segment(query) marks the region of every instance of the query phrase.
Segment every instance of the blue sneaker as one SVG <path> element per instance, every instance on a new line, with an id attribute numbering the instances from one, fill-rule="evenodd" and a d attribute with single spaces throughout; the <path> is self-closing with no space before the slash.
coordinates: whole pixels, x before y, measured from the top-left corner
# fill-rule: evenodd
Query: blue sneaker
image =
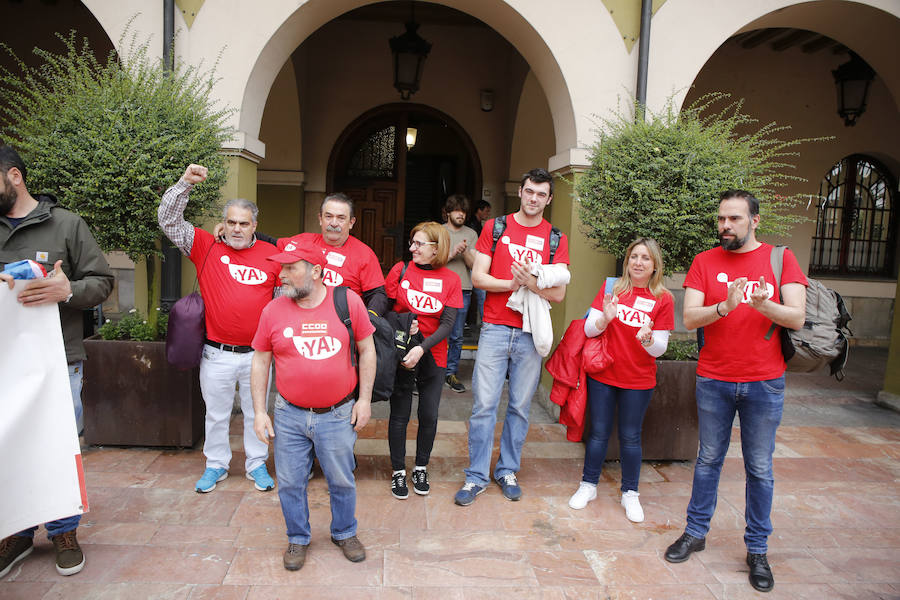
<path id="1" fill-rule="evenodd" d="M 227 478 L 228 474 L 227 470 L 223 468 L 206 468 L 202 476 L 197 482 L 195 486 L 195 491 L 198 493 L 208 493 L 215 489 L 217 483 Z"/>
<path id="2" fill-rule="evenodd" d="M 513 501 L 517 501 L 521 499 L 522 495 L 521 487 L 518 485 L 516 475 L 513 473 L 509 473 L 495 480 L 501 486 L 503 495 L 506 499 Z"/>
<path id="3" fill-rule="evenodd" d="M 247 479 L 253 480 L 257 490 L 262 491 L 269 491 L 274 489 L 275 483 L 273 479 L 268 472 L 265 464 L 262 464 L 257 468 L 246 474 Z"/>
<path id="4" fill-rule="evenodd" d="M 486 488 L 471 482 L 466 482 L 456 494 L 453 501 L 458 505 L 463 506 L 471 505 L 475 500 L 476 496 L 484 492 Z"/>

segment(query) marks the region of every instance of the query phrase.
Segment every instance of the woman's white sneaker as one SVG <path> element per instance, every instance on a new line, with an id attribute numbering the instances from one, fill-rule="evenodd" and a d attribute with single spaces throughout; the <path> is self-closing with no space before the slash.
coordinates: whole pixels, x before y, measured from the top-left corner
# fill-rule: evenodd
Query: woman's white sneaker
<path id="1" fill-rule="evenodd" d="M 622 493 L 621 504 L 625 509 L 626 515 L 629 520 L 633 522 L 639 523 L 644 521 L 644 514 L 639 499 L 639 493 L 633 490 L 630 490 Z"/>
<path id="2" fill-rule="evenodd" d="M 581 481 L 578 490 L 573 494 L 568 503 L 570 508 L 578 510 L 585 508 L 588 503 L 597 497 L 596 485 Z"/>

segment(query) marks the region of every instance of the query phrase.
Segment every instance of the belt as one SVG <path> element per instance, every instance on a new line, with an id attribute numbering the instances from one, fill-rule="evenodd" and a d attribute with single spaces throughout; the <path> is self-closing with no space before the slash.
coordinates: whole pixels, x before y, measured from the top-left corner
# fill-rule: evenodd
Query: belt
<path id="1" fill-rule="evenodd" d="M 206 339 L 204 343 L 208 345 L 225 351 L 237 353 L 246 353 L 253 352 L 253 348 L 250 346 L 246 346 L 230 345 L 221 343 Z"/>
<path id="2" fill-rule="evenodd" d="M 341 406 L 354 399 L 352 394 L 346 397 L 335 404 L 331 406 L 325 407 L 316 407 L 310 408 L 292 405 L 302 410 L 307 410 L 317 414 L 322 414 L 327 413 Z M 290 403 L 287 404 L 291 405 Z"/>

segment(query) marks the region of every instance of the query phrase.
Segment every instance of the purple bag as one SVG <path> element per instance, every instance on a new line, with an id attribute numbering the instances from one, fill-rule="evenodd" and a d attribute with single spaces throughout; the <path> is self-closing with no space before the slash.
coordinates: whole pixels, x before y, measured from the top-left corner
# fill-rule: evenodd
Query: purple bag
<path id="1" fill-rule="evenodd" d="M 170 310 L 166 342 L 166 356 L 169 363 L 179 369 L 186 370 L 199 366 L 202 356 L 203 346 L 206 338 L 205 331 L 205 308 L 203 299 L 199 292 L 194 292 L 176 301 Z"/>

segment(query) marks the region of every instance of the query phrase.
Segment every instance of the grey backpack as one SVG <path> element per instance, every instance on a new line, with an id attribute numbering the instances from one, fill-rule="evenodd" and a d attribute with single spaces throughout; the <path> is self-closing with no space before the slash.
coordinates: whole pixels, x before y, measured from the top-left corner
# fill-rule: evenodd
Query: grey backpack
<path id="1" fill-rule="evenodd" d="M 844 377 L 844 368 L 848 359 L 849 346 L 846 335 L 852 335 L 847 325 L 852 318 L 847 310 L 840 294 L 826 287 L 820 281 L 807 277 L 808 284 L 806 294 L 806 315 L 803 327 L 797 331 L 781 327 L 781 344 L 788 371 L 811 372 L 828 365 L 831 373 L 840 382 Z M 774 246 L 771 255 L 771 264 L 776 280 L 780 284 L 783 267 L 784 246 Z M 775 329 L 774 323 L 764 338 L 770 339 Z"/>

